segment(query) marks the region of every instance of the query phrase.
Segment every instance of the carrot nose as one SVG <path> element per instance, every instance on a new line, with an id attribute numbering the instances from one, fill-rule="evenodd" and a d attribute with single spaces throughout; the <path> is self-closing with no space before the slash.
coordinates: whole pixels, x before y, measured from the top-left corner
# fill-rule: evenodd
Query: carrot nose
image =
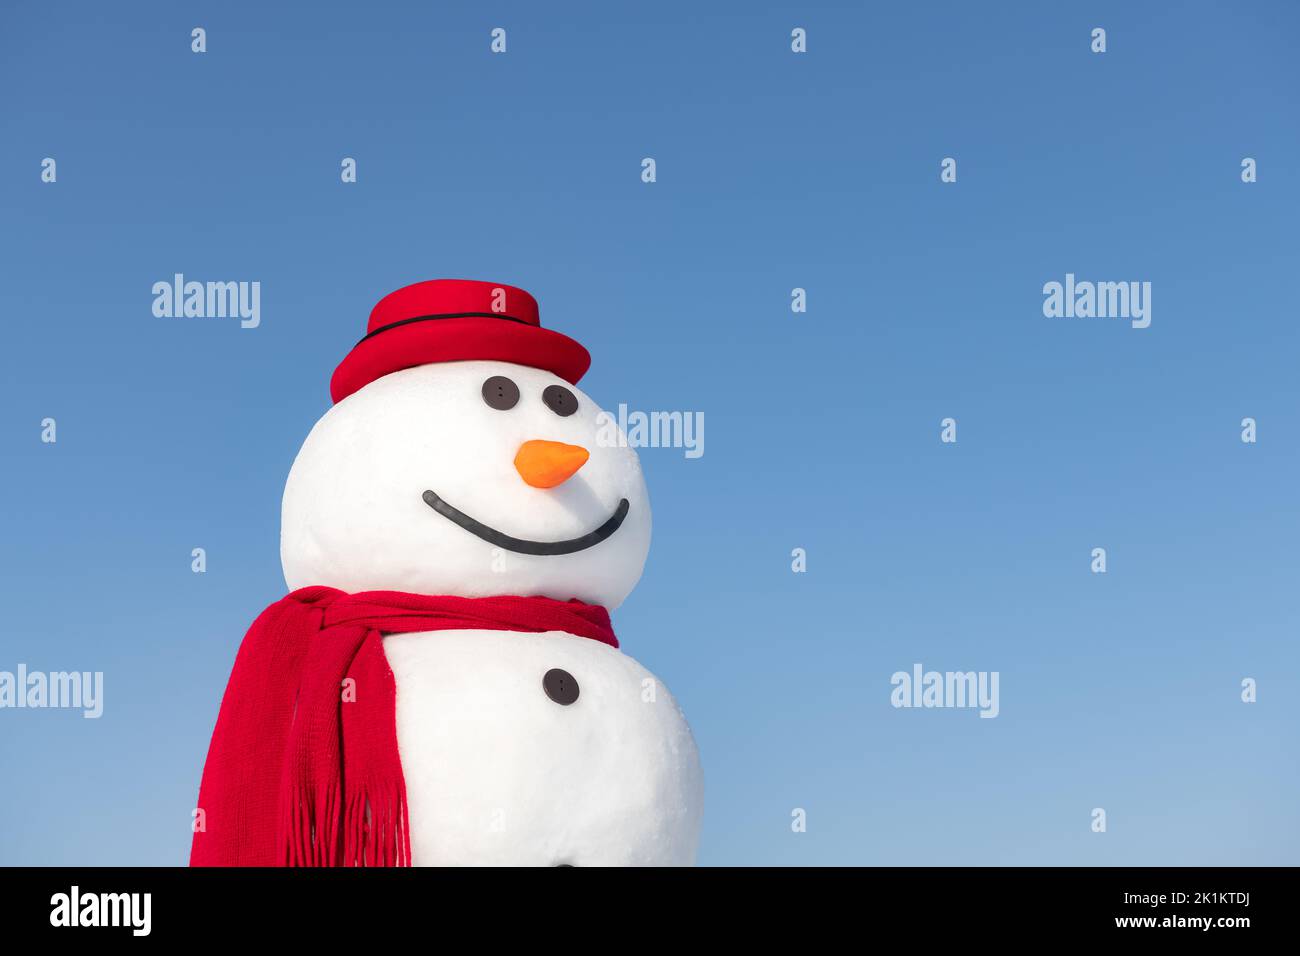
<path id="1" fill-rule="evenodd" d="M 589 452 L 583 447 L 545 440 L 530 440 L 522 444 L 513 462 L 521 477 L 528 485 L 539 488 L 550 488 L 558 486 L 578 471 L 589 460 Z"/>

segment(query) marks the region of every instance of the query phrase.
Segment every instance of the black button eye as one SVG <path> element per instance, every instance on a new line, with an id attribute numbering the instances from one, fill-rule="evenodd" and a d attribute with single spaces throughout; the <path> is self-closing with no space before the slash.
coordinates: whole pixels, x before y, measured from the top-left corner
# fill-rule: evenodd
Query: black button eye
<path id="1" fill-rule="evenodd" d="M 485 402 L 489 407 L 499 410 L 507 410 L 512 408 L 519 402 L 520 394 L 518 386 L 509 378 L 502 376 L 494 376 L 487 379 L 482 385 L 482 395 Z"/>
<path id="2" fill-rule="evenodd" d="M 542 396 L 543 402 L 556 414 L 562 417 L 570 416 L 576 412 L 578 407 L 577 399 L 569 389 L 556 385 L 552 385 L 543 390 Z"/>

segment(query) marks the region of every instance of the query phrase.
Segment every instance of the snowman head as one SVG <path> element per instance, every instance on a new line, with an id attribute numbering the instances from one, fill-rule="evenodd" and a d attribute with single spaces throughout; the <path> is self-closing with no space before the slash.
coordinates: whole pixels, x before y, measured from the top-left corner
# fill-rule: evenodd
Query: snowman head
<path id="1" fill-rule="evenodd" d="M 536 303 L 524 291 L 497 284 L 440 279 L 399 290 L 375 307 L 368 335 L 340 366 L 331 385 L 336 403 L 313 428 L 291 468 L 282 507 L 281 558 L 288 586 L 327 585 L 347 591 L 388 590 L 465 596 L 538 595 L 617 607 L 635 586 L 648 553 L 651 521 L 647 494 L 636 453 L 622 441 L 610 441 L 614 428 L 595 403 L 574 385 L 590 361 L 580 344 L 536 324 Z"/>

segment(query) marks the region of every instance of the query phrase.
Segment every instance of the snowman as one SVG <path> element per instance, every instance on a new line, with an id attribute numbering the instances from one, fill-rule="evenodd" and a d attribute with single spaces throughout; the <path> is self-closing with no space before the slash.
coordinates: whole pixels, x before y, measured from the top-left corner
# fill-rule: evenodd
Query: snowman
<path id="1" fill-rule="evenodd" d="M 649 502 L 636 453 L 623 442 L 597 441 L 607 417 L 576 385 L 591 361 L 582 345 L 541 325 L 533 296 L 511 285 L 437 279 L 402 288 L 378 302 L 364 337 L 338 367 L 330 384 L 334 404 L 311 430 L 291 469 L 282 503 L 281 560 L 291 594 L 262 613 L 241 645 L 204 767 L 191 859 L 193 865 L 688 865 L 694 862 L 702 811 L 702 774 L 691 731 L 667 687 L 619 647 L 607 612 L 621 605 L 641 576 L 652 532 Z"/>

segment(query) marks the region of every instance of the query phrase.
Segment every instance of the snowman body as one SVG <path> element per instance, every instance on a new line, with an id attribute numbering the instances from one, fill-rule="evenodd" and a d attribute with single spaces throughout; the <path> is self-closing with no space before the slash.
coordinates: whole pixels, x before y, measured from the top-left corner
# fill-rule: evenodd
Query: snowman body
<path id="1" fill-rule="evenodd" d="M 611 422 L 589 398 L 548 371 L 510 363 L 474 360 L 426 364 L 385 374 L 333 406 L 311 431 L 291 470 L 282 508 L 281 557 L 290 588 L 324 584 L 350 592 L 384 590 L 467 597 L 531 594 L 617 608 L 640 578 L 650 541 L 650 508 L 636 452 L 611 435 Z M 668 689 L 632 657 L 598 640 L 557 632 L 444 630 L 385 636 L 384 650 L 395 679 L 398 748 L 406 787 L 412 860 L 417 865 L 688 865 L 694 862 L 702 813 L 702 773 L 691 731 Z"/>
<path id="2" fill-rule="evenodd" d="M 396 677 L 398 742 L 408 794 L 412 856 L 415 865 L 688 865 L 693 862 L 698 831 L 701 787 L 698 758 L 690 731 L 673 698 L 643 666 L 618 650 L 591 639 L 554 632 L 443 631 L 392 636 L 385 639 L 385 651 Z"/>

